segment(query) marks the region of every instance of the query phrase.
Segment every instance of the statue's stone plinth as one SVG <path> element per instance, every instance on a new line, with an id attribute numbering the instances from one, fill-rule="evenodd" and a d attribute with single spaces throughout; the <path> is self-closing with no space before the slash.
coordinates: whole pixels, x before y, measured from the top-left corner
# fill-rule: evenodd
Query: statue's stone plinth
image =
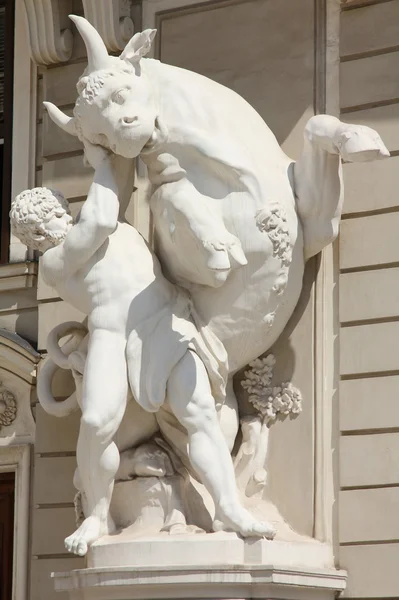
<path id="1" fill-rule="evenodd" d="M 145 600 L 165 598 L 172 599 L 183 598 L 223 600 L 258 598 L 275 598 L 281 600 L 332 599 L 345 588 L 346 572 L 334 569 L 331 546 L 305 538 L 301 541 L 273 541 L 249 539 L 243 540 L 230 533 L 217 533 L 209 535 L 162 536 L 133 539 L 127 535 L 104 538 L 92 546 L 88 558 L 88 568 L 54 575 L 56 590 L 69 592 L 71 600 L 118 600 L 135 598 Z"/>

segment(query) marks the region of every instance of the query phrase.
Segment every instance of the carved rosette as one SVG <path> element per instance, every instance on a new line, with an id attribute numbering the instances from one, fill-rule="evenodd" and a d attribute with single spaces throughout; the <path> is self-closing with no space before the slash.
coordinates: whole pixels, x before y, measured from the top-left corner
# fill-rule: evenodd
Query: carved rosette
<path id="1" fill-rule="evenodd" d="M 6 389 L 0 384 L 0 432 L 3 426 L 4 427 L 10 426 L 14 421 L 16 417 L 17 413 L 17 403 L 14 395 L 10 391 Z"/>

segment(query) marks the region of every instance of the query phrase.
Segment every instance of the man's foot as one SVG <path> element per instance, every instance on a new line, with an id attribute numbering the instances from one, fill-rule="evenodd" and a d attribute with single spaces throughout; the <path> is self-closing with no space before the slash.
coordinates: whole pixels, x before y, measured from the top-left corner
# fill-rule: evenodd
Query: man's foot
<path id="1" fill-rule="evenodd" d="M 238 505 L 237 507 L 222 511 L 219 511 L 221 519 L 215 520 L 213 526 L 214 531 L 219 531 L 223 529 L 231 530 L 241 534 L 244 537 L 264 537 L 271 540 L 276 536 L 276 530 L 272 525 L 266 521 L 257 521 L 250 513 L 250 512 Z"/>
<path id="2" fill-rule="evenodd" d="M 82 556 L 86 555 L 89 546 L 99 539 L 101 537 L 109 533 L 108 528 L 98 517 L 90 516 L 84 520 L 80 527 L 71 535 L 65 539 L 65 548 L 70 552 Z"/>

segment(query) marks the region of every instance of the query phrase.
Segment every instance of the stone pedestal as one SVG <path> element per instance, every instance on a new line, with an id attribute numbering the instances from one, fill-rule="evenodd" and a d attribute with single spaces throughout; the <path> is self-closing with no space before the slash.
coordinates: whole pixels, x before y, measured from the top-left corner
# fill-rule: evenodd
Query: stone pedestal
<path id="1" fill-rule="evenodd" d="M 232 533 L 217 533 L 205 535 L 162 536 L 133 539 L 128 534 L 104 538 L 93 546 L 88 556 L 88 568 L 54 575 L 56 591 L 67 591 L 71 600 L 183 599 L 245 600 L 254 598 L 288 600 L 331 600 L 345 588 L 346 572 L 334 569 L 331 548 L 327 545 L 305 538 L 299 541 L 242 540 Z"/>

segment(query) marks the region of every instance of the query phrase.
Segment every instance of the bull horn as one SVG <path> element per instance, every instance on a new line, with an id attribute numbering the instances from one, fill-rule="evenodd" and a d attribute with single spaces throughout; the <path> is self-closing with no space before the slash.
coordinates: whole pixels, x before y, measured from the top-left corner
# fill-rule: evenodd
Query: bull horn
<path id="1" fill-rule="evenodd" d="M 104 68 L 107 66 L 109 59 L 108 51 L 100 35 L 97 31 L 91 24 L 89 21 L 82 17 L 74 15 L 69 15 L 69 17 L 73 22 L 77 28 L 86 46 L 88 61 L 88 72 L 89 74 L 93 72 Z"/>
<path id="2" fill-rule="evenodd" d="M 76 127 L 76 122 L 74 117 L 70 117 L 61 111 L 60 109 L 50 102 L 44 101 L 43 104 L 47 110 L 50 117 L 54 123 L 69 134 L 77 136 L 78 134 Z"/>

